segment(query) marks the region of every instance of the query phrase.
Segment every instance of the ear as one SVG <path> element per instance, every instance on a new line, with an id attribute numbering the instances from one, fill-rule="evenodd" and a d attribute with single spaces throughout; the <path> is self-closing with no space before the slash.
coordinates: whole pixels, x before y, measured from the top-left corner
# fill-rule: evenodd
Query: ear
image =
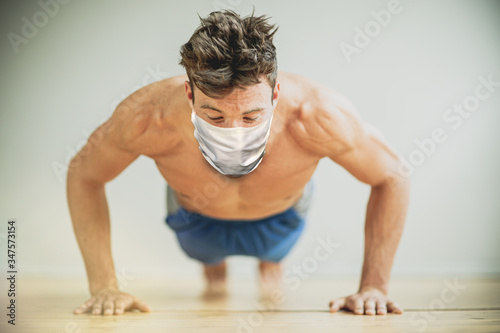
<path id="1" fill-rule="evenodd" d="M 277 81 L 274 88 L 272 98 L 273 105 L 276 107 L 277 102 L 278 103 L 280 92 L 280 83 L 281 82 Z"/>
<path id="2" fill-rule="evenodd" d="M 191 108 L 192 109 L 194 108 L 193 93 L 192 89 L 191 91 L 191 86 L 189 81 L 185 81 L 185 90 L 187 98 Z"/>

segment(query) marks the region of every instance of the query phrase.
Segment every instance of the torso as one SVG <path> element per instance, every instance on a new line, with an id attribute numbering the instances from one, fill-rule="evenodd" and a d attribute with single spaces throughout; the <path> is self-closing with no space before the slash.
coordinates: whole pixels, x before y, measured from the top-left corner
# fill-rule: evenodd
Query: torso
<path id="1" fill-rule="evenodd" d="M 280 99 L 276 107 L 265 155 L 259 166 L 253 172 L 238 178 L 229 178 L 216 171 L 203 157 L 198 147 L 198 143 L 193 135 L 194 128 L 190 119 L 191 110 L 184 92 L 184 82 L 188 77 L 182 76 L 167 79 L 170 92 L 160 98 L 169 103 L 153 103 L 156 107 L 152 112 L 161 114 L 152 115 L 151 119 L 155 119 L 155 125 L 148 126 L 149 136 L 147 149 L 140 153 L 152 158 L 166 181 L 176 192 L 178 201 L 185 209 L 205 215 L 222 219 L 258 219 L 284 211 L 293 205 L 300 197 L 304 187 L 310 179 L 322 157 L 303 147 L 290 128 L 292 122 L 299 121 L 297 115 L 301 110 L 302 105 L 300 95 L 296 91 L 302 88 L 287 75 L 280 73 L 281 90 Z M 162 82 L 159 82 L 155 91 L 161 91 Z"/>

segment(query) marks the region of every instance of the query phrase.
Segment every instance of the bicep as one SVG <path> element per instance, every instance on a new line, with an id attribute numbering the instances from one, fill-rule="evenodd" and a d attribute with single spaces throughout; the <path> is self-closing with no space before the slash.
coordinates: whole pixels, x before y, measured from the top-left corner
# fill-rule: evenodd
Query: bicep
<path id="1" fill-rule="evenodd" d="M 359 180 L 373 186 L 379 185 L 388 179 L 397 176 L 399 161 L 397 153 L 392 149 L 383 136 L 376 128 L 369 124 L 359 122 L 356 136 L 353 140 L 351 149 L 338 155 L 333 155 L 329 157 L 343 167 L 355 177 Z"/>

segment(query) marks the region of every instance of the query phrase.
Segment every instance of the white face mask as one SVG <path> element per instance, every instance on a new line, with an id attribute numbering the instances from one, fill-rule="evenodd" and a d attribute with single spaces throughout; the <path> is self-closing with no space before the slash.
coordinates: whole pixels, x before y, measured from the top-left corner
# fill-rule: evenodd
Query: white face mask
<path id="1" fill-rule="evenodd" d="M 250 127 L 221 128 L 208 123 L 198 116 L 197 116 L 193 109 L 191 116 L 191 120 L 195 128 L 194 132 L 194 136 L 199 143 L 199 147 L 204 157 L 216 170 L 225 175 L 237 177 L 242 176 L 251 172 L 260 164 L 265 152 L 265 147 L 270 133 L 270 129 L 273 115 L 260 124 Z"/>

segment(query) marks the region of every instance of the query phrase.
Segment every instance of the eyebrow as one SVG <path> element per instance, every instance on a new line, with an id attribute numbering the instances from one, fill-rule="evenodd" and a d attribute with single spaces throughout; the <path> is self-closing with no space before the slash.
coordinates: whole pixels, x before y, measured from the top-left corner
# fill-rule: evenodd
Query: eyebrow
<path id="1" fill-rule="evenodd" d="M 208 104 L 204 104 L 199 107 L 202 109 L 208 109 L 222 113 L 222 111 Z M 257 107 L 250 110 L 243 112 L 243 116 L 244 115 L 254 112 L 261 111 L 265 109 L 264 107 Z"/>

